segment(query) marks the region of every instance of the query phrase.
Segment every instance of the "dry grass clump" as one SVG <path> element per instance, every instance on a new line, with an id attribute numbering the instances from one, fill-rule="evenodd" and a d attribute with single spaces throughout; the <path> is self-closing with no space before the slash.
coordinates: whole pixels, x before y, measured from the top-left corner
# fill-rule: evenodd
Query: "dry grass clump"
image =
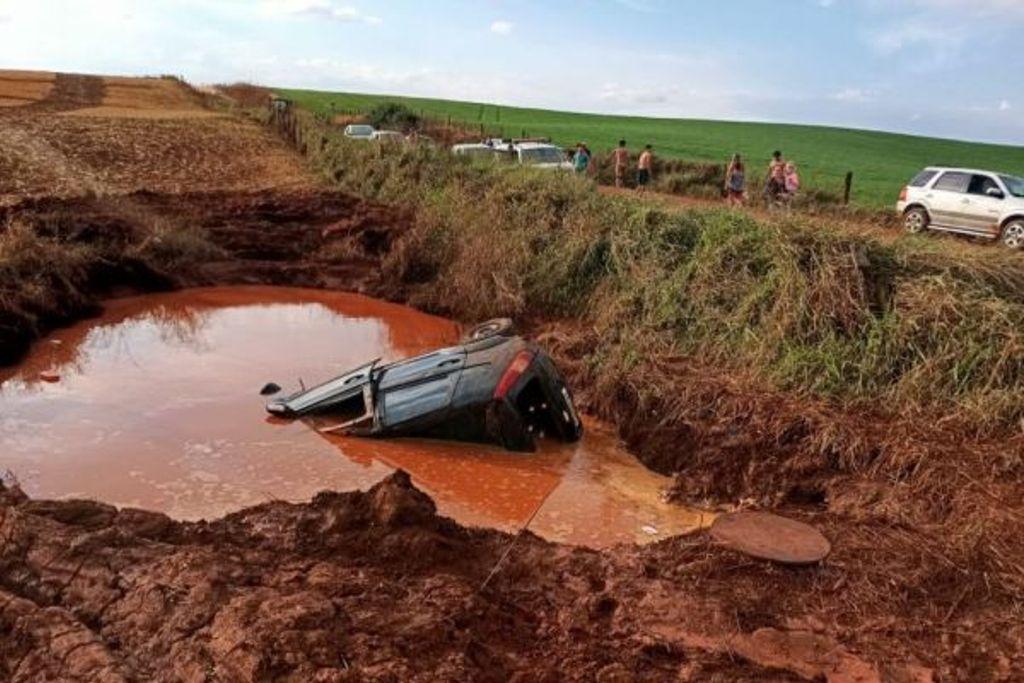
<path id="1" fill-rule="evenodd" d="M 82 316 L 96 307 L 96 297 L 121 284 L 137 284 L 144 287 L 161 286 L 193 266 L 222 255 L 199 228 L 182 224 L 150 211 L 129 197 L 93 198 L 70 203 L 44 203 L 20 214 L 16 211 L 0 229 L 0 363 L 14 362 L 31 341 L 48 328 Z"/>
<path id="2" fill-rule="evenodd" d="M 84 245 L 69 246 L 51 238 L 41 237 L 29 226 L 19 222 L 4 225 L 0 234 L 0 363 L 10 363 L 22 353 L 39 328 L 48 322 L 67 319 L 88 308 L 91 302 L 81 292 L 81 287 L 88 277 L 89 267 L 96 257 L 94 250 Z"/>
<path id="3" fill-rule="evenodd" d="M 261 108 L 267 105 L 272 92 L 267 88 L 244 82 L 237 82 L 229 84 L 222 84 L 215 86 L 216 92 L 227 98 L 240 107 L 249 108 Z"/>

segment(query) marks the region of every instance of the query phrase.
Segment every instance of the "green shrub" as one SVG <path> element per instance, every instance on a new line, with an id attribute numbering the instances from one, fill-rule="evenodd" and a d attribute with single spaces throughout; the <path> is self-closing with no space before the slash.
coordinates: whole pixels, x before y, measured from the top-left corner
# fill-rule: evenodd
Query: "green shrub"
<path id="1" fill-rule="evenodd" d="M 394 102 L 382 102 L 374 107 L 367 116 L 369 124 L 378 129 L 396 129 L 402 131 L 408 131 L 417 128 L 419 124 L 419 117 L 405 105 Z"/>

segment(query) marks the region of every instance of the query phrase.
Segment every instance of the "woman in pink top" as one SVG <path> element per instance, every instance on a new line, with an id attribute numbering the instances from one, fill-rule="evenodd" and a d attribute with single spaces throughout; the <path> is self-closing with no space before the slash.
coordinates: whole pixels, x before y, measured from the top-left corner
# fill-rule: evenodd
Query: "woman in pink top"
<path id="1" fill-rule="evenodd" d="M 790 196 L 794 195 L 800 190 L 800 178 L 794 163 L 791 162 L 786 164 L 784 181 L 785 193 Z"/>

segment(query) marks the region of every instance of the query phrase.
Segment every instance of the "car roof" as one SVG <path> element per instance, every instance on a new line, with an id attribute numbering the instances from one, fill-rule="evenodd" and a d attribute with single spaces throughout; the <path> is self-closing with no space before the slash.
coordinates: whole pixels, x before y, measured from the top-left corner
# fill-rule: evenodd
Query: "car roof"
<path id="1" fill-rule="evenodd" d="M 525 142 L 515 145 L 520 149 L 533 149 L 550 148 L 554 149 L 561 150 L 561 148 L 555 145 L 550 143 L 534 142 Z"/>
<path id="2" fill-rule="evenodd" d="M 939 166 L 930 166 L 923 169 L 927 171 L 950 172 L 985 175 L 997 175 L 1012 176 L 1015 174 L 1012 174 L 1000 171 L 955 167 Z"/>

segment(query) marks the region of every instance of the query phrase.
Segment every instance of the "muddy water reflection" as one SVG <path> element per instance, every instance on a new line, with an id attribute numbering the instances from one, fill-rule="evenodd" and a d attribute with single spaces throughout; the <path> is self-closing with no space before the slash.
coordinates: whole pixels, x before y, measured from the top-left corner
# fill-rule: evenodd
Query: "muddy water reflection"
<path id="1" fill-rule="evenodd" d="M 531 529 L 548 539 L 597 546 L 629 541 L 645 542 L 693 529 L 702 518 L 661 502 L 660 493 L 669 482 L 641 467 L 603 426 L 591 423 L 582 444 L 544 443 L 539 454 L 525 456 L 486 446 L 417 440 L 381 441 L 321 436 L 302 423 L 277 424 L 265 418 L 259 388 L 268 380 L 292 388 L 301 377 L 308 385 L 378 355 L 388 361 L 454 342 L 459 332 L 452 322 L 356 295 L 276 288 L 247 287 L 206 289 L 110 301 L 103 316 L 61 331 L 40 342 L 22 365 L 0 374 L 0 470 L 10 469 L 34 497 L 91 497 L 117 504 L 157 509 L 182 519 L 208 518 L 270 499 L 306 500 L 319 490 L 366 488 L 397 467 L 405 468 L 437 501 L 442 512 L 468 524 L 515 529 L 544 503 Z"/>

